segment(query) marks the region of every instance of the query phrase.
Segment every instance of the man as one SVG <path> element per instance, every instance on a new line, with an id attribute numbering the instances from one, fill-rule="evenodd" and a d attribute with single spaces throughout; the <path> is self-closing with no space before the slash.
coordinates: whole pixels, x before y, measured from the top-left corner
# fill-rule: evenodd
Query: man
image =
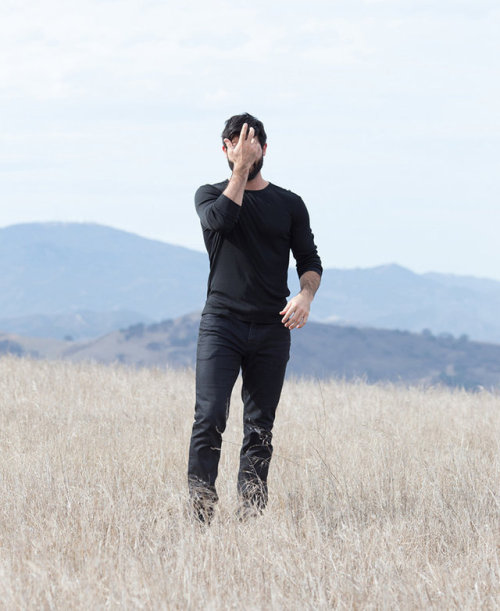
<path id="1" fill-rule="evenodd" d="M 311 303 L 320 283 L 322 268 L 310 228 L 307 210 L 300 197 L 265 180 L 261 173 L 267 138 L 263 124 L 252 115 L 244 114 L 229 118 L 222 133 L 223 149 L 232 172 L 230 179 L 217 184 L 201 186 L 196 192 L 195 201 L 210 262 L 207 299 L 201 318 L 197 352 L 195 416 L 189 453 L 188 482 L 195 515 L 203 522 L 210 522 L 218 498 L 215 487 L 223 433 L 228 415 L 231 392 L 240 370 L 242 374 L 242 398 L 244 405 L 244 437 L 240 455 L 238 482 L 241 517 L 262 511 L 268 499 L 267 477 L 272 453 L 272 429 L 289 356 L 290 330 L 303 327 L 307 322 Z M 287 279 L 290 249 L 295 257 L 302 290 L 286 304 L 288 294 Z"/>

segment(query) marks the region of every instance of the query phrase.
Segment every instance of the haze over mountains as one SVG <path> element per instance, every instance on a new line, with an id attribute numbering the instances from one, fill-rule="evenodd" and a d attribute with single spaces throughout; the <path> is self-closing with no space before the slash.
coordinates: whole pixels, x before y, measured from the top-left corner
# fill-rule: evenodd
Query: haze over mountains
<path id="1" fill-rule="evenodd" d="M 0 330 L 32 336 L 80 339 L 94 337 L 136 323 L 171 319 L 201 309 L 205 298 L 208 263 L 204 253 L 140 237 L 130 233 L 94 224 L 60 223 L 32 223 L 0 228 Z M 368 269 L 340 270 L 326 268 L 312 314 L 313 320 L 355 326 L 406 330 L 418 332 L 429 328 L 433 334 L 448 333 L 458 336 L 465 334 L 472 339 L 500 343 L 500 281 L 430 273 L 420 275 L 397 265 L 386 265 Z M 299 285 L 293 268 L 290 274 L 290 287 L 293 293 Z"/>

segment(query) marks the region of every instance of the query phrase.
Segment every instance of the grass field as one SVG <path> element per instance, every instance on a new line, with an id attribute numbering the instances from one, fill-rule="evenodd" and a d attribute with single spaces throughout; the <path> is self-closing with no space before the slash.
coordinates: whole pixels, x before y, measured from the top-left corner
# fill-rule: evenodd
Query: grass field
<path id="1" fill-rule="evenodd" d="M 119 367 L 1 358 L 0 363 L 0 607 L 8 609 L 417 609 L 499 609 L 500 603 L 500 396 L 439 389 L 414 389 L 339 382 L 286 382 L 278 412 L 270 477 L 270 505 L 263 516 L 242 524 L 236 518 L 236 474 L 241 433 L 241 407 L 236 388 L 225 438 L 218 487 L 220 501 L 215 520 L 209 530 L 192 523 L 187 516 L 185 472 L 194 398 L 194 383 L 192 371 L 133 370 Z"/>

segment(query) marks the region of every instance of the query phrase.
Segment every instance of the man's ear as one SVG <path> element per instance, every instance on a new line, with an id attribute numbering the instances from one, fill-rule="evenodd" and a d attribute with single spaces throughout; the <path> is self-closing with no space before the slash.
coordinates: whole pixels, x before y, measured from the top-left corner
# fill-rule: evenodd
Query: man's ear
<path id="1" fill-rule="evenodd" d="M 263 156 L 265 156 L 267 148 L 267 142 L 262 148 L 262 152 Z"/>

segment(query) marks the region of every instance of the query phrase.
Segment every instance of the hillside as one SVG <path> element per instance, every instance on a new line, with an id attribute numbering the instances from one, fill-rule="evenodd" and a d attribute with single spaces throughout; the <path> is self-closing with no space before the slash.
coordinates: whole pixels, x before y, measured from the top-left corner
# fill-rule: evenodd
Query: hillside
<path id="1" fill-rule="evenodd" d="M 314 303 L 313 316 L 320 321 L 330 321 L 349 325 L 366 326 L 378 328 L 407 330 L 419 333 L 424 329 L 430 329 L 434 334 L 449 333 L 459 336 L 465 334 L 476 340 L 500 343 L 500 282 L 492 280 L 433 273 L 417 274 L 401 266 L 393 264 L 366 269 L 341 270 L 337 269 L 325 269 L 321 289 Z M 296 279 L 292 274 L 291 279 L 295 291 L 299 287 Z"/>
<path id="2" fill-rule="evenodd" d="M 427 332 L 423 334 L 341 326 L 309 322 L 303 329 L 292 332 L 292 351 L 287 375 L 320 379 L 337 378 L 353 379 L 361 378 L 369 382 L 388 381 L 410 384 L 441 384 L 472 389 L 500 387 L 500 346 L 470 341 L 463 337 L 457 339 L 450 335 L 434 336 Z M 121 363 L 140 367 L 165 366 L 194 366 L 199 317 L 197 313 L 176 319 L 150 324 L 138 324 L 110 333 L 91 341 L 79 342 L 48 340 L 0 334 L 0 352 L 49 358 L 62 358 L 74 361 L 95 361 L 103 363 Z"/>
<path id="3" fill-rule="evenodd" d="M 171 319 L 202 308 L 206 293 L 208 262 L 205 254 L 99 225 L 68 223 L 32 223 L 0 229 L 0 329 L 6 332 L 42 337 L 85 339 L 99 336 L 130 324 Z M 418 332 L 428 328 L 434 335 L 449 333 L 458 336 L 465 334 L 472 339 L 500 343 L 500 281 L 430 273 L 420 275 L 397 265 L 385 265 L 367 269 L 325 269 L 321 288 L 313 305 L 312 318 L 318 322 L 332 322 L 352 326 L 407 330 Z M 293 293 L 299 289 L 295 269 L 290 270 L 290 286 Z"/>
<path id="4" fill-rule="evenodd" d="M 16 318 L 42 314 L 51 315 L 83 310 L 96 313 L 125 311 L 137 313 L 137 320 L 158 319 L 179 316 L 200 306 L 206 293 L 207 261 L 202 253 L 152 240 L 108 227 L 92 224 L 60 223 L 34 223 L 11 226 L 0 230 L 0 319 Z"/>
<path id="5" fill-rule="evenodd" d="M 139 322 L 146 323 L 152 323 L 152 319 L 144 314 L 121 309 L 116 311 L 98 312 L 83 310 L 76 310 L 68 311 L 57 314 L 37 314 L 0 319 L 0 330 L 8 330 L 21 336 L 47 338 L 79 340 L 98 337 L 116 329 L 129 326 Z"/>

